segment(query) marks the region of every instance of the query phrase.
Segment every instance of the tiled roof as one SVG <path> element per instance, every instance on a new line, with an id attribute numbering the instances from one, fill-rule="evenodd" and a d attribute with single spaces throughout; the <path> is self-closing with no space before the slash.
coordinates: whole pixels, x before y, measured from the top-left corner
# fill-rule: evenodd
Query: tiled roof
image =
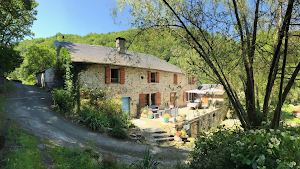
<path id="1" fill-rule="evenodd" d="M 108 64 L 120 66 L 124 66 L 140 68 L 155 70 L 171 72 L 178 73 L 184 73 L 180 68 L 176 66 L 166 62 L 154 56 L 140 53 L 136 53 L 131 51 L 125 51 L 126 54 L 119 54 L 115 48 L 101 46 L 76 43 L 64 42 L 58 42 L 63 47 L 68 48 L 71 55 L 72 62 L 84 62 L 89 63 Z"/>

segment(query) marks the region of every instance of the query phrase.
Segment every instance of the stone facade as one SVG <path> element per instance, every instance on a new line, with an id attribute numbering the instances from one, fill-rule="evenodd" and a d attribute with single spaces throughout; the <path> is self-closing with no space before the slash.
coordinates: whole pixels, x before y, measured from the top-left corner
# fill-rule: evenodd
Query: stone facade
<path id="1" fill-rule="evenodd" d="M 184 98 L 184 91 L 189 90 L 196 89 L 198 85 L 194 84 L 188 84 L 188 77 L 185 75 L 176 73 L 146 69 L 127 67 L 111 66 L 98 64 L 94 64 L 90 66 L 84 71 L 79 74 L 80 84 L 84 87 L 91 88 L 95 90 L 105 89 L 109 89 L 109 91 L 122 97 L 129 97 L 130 101 L 130 116 L 135 117 L 137 116 L 137 106 L 140 102 L 140 94 L 147 94 L 160 93 L 160 105 L 156 105 L 161 109 L 162 109 L 170 105 L 170 97 L 171 93 L 176 92 L 177 99 L 175 104 L 179 107 L 188 105 Z M 115 83 L 106 84 L 106 77 L 105 72 L 107 67 L 109 67 L 112 69 L 116 69 L 125 68 L 125 84 Z M 154 72 L 159 72 L 159 83 L 148 83 L 148 79 L 149 71 Z M 174 84 L 174 74 L 177 74 L 177 84 Z"/>

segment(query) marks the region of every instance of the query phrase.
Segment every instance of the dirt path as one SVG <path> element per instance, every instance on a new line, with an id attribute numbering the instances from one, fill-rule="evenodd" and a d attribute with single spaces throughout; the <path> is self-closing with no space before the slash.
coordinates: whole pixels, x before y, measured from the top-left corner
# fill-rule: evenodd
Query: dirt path
<path id="1" fill-rule="evenodd" d="M 23 85 L 14 81 L 15 91 L 4 103 L 3 108 L 7 115 L 18 123 L 27 130 L 42 138 L 46 138 L 58 145 L 69 147 L 74 147 L 78 146 L 83 147 L 88 141 L 92 140 L 95 144 L 97 148 L 96 149 L 100 154 L 110 152 L 118 156 L 119 161 L 122 161 L 129 164 L 141 158 L 147 146 L 148 145 L 139 144 L 128 141 L 120 141 L 104 135 L 90 131 L 86 128 L 73 123 L 56 112 L 51 106 L 53 103 L 51 93 L 34 86 Z M 164 167 L 170 166 L 176 163 L 176 156 L 188 155 L 188 151 L 174 148 L 166 148 L 151 146 L 150 150 L 156 156 L 165 157 L 161 161 L 164 165 Z"/>

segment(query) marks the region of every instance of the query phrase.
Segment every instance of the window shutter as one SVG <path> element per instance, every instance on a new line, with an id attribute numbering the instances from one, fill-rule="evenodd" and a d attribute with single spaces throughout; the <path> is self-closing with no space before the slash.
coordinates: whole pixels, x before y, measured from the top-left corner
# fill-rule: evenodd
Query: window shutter
<path id="1" fill-rule="evenodd" d="M 139 99 L 140 105 L 141 107 L 145 107 L 145 94 L 139 94 Z"/>
<path id="2" fill-rule="evenodd" d="M 194 77 L 192 77 L 192 83 L 194 86 L 195 82 Z"/>
<path id="3" fill-rule="evenodd" d="M 174 84 L 177 84 L 177 74 L 174 74 Z"/>
<path id="4" fill-rule="evenodd" d="M 105 67 L 105 84 L 110 84 L 110 80 L 111 82 L 110 77 L 110 73 L 111 73 L 110 71 L 110 67 Z"/>
<path id="5" fill-rule="evenodd" d="M 155 82 L 159 83 L 159 72 L 156 72 L 156 79 L 157 81 Z"/>
<path id="6" fill-rule="evenodd" d="M 148 83 L 151 83 L 151 71 L 148 71 Z"/>
<path id="7" fill-rule="evenodd" d="M 156 93 L 156 105 L 161 105 L 161 93 Z"/>
<path id="8" fill-rule="evenodd" d="M 184 94 L 183 101 L 187 101 L 187 93 L 185 91 L 184 93 L 183 96 Z"/>
<path id="9" fill-rule="evenodd" d="M 120 68 L 120 84 L 125 84 L 125 68 Z"/>

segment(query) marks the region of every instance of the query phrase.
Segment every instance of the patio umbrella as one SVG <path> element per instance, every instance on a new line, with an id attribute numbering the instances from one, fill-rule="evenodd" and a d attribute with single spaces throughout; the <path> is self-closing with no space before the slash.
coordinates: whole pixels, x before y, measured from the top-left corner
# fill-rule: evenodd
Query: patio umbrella
<path id="1" fill-rule="evenodd" d="M 192 90 L 184 91 L 187 93 L 194 93 L 201 94 L 205 94 L 207 93 L 203 90 L 196 89 Z"/>
<path id="2" fill-rule="evenodd" d="M 211 88 L 210 89 L 202 90 L 203 92 L 212 94 L 213 93 L 220 93 L 225 91 L 221 89 Z"/>

